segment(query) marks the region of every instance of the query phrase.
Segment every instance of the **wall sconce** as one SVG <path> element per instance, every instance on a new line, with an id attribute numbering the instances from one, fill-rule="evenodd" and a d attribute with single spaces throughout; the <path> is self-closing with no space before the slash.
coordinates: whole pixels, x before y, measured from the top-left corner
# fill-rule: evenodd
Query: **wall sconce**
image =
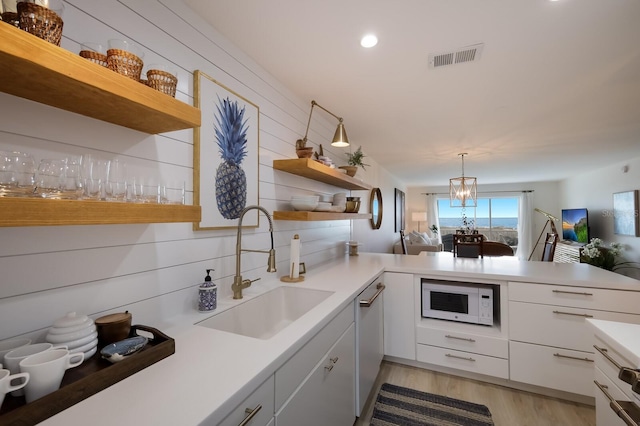
<path id="1" fill-rule="evenodd" d="M 305 135 L 303 139 L 299 139 L 296 143 L 296 148 L 300 148 L 306 146 L 308 132 L 309 130 L 313 109 L 316 106 L 320 108 L 334 117 L 339 121 L 337 128 L 332 141 L 330 145 L 337 147 L 344 147 L 349 146 L 349 142 L 347 137 L 342 118 L 337 116 L 325 108 L 320 105 L 313 99 L 311 102 L 311 108 Z"/>
<path id="2" fill-rule="evenodd" d="M 462 159 L 462 176 L 457 178 L 450 178 L 450 207 L 477 207 L 477 179 L 474 177 L 464 177 L 464 157 L 468 153 L 462 153 L 458 154 Z"/>

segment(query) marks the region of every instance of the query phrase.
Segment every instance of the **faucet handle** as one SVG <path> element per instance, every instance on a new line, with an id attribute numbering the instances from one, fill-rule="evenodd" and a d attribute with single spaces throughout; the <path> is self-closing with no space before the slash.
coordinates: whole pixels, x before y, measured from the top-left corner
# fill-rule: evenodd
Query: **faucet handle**
<path id="1" fill-rule="evenodd" d="M 250 284 L 251 283 L 252 283 L 261 279 L 260 277 L 258 278 L 257 278 L 253 280 L 248 280 Z"/>

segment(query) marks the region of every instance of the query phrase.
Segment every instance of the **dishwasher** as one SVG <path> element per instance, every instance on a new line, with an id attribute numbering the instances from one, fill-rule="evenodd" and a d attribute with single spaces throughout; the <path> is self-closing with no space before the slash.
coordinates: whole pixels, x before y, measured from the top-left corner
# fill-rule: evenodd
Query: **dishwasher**
<path id="1" fill-rule="evenodd" d="M 355 409 L 357 418 L 361 415 L 364 406 L 376 380 L 384 353 L 383 338 L 383 292 L 385 287 L 379 277 L 364 289 L 355 300 L 356 320 L 356 378 L 356 400 Z"/>

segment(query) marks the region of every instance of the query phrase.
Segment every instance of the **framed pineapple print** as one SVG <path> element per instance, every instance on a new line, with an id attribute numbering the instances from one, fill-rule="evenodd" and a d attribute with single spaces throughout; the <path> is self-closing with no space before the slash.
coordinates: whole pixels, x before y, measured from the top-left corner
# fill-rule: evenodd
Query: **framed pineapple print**
<path id="1" fill-rule="evenodd" d="M 201 71 L 195 71 L 194 78 L 195 106 L 201 110 L 202 126 L 194 130 L 194 204 L 201 207 L 201 222 L 194 223 L 193 230 L 206 230 L 232 228 L 237 226 L 240 213 L 246 206 L 258 204 L 259 128 L 259 107 Z M 248 212 L 243 218 L 243 227 L 258 227 L 258 215 L 257 210 Z"/>

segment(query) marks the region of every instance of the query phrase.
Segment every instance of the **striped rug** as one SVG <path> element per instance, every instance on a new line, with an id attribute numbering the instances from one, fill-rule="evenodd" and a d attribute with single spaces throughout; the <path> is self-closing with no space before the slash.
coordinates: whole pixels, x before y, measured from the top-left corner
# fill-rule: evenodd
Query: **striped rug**
<path id="1" fill-rule="evenodd" d="M 418 391 L 386 383 L 382 387 L 377 397 L 370 425 L 379 426 L 391 426 L 395 425 L 410 426 L 488 426 L 494 424 L 489 410 L 486 406 L 442 396 Z"/>

